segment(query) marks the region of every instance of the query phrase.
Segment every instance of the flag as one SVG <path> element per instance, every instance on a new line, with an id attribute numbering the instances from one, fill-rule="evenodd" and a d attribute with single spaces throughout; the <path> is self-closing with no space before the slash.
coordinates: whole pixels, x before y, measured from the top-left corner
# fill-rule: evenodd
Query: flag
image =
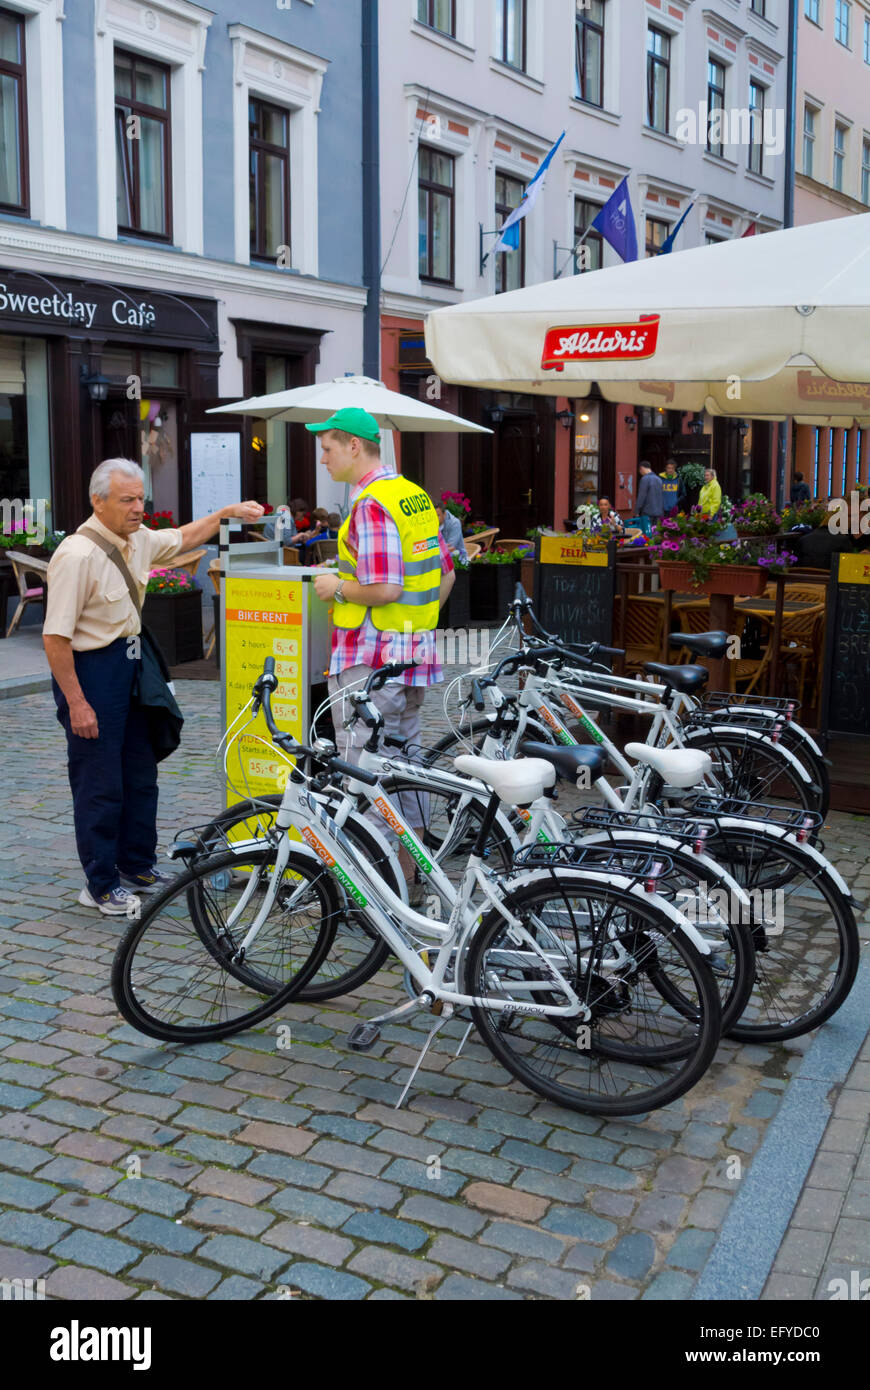
<path id="1" fill-rule="evenodd" d="M 631 205 L 627 176 L 599 212 L 591 224 L 591 229 L 599 231 L 604 239 L 611 245 L 624 262 L 634 261 L 638 258 L 636 229 L 634 215 Z"/>
<path id="2" fill-rule="evenodd" d="M 494 248 L 494 253 L 519 249 L 520 241 L 519 223 L 533 208 L 539 195 L 545 174 L 566 133 L 564 130 L 544 159 L 533 178 L 527 186 L 520 204 L 509 216 L 501 229 L 501 235 Z"/>
<path id="3" fill-rule="evenodd" d="M 692 202 L 686 210 L 676 225 L 663 243 L 658 252 L 659 255 L 669 254 L 672 250 L 677 235 L 683 223 L 694 205 Z"/>
<path id="4" fill-rule="evenodd" d="M 753 221 L 745 232 L 741 235 L 741 239 L 756 235 L 757 229 L 757 224 Z"/>

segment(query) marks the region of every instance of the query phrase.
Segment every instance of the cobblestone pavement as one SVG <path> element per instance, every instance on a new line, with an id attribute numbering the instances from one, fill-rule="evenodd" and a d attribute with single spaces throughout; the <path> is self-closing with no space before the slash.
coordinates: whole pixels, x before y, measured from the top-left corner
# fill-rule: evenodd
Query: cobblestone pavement
<path id="1" fill-rule="evenodd" d="M 195 1049 L 157 1045 L 120 1022 L 107 987 L 112 955 L 125 927 L 75 905 L 80 882 L 62 738 L 46 694 L 7 701 L 3 709 L 5 817 L 0 832 L 4 892 L 0 904 L 0 1277 L 44 1278 L 47 1296 L 68 1299 L 323 1297 L 333 1299 L 685 1299 L 690 1293 L 811 1039 L 771 1048 L 723 1042 L 711 1071 L 688 1096 L 640 1121 L 611 1123 L 556 1108 L 523 1089 L 472 1039 L 456 1059 L 457 1022 L 448 1024 L 427 1057 L 406 1109 L 393 1108 L 428 1024 L 423 1018 L 386 1029 L 372 1054 L 356 1055 L 345 1044 L 355 1016 L 372 1015 L 400 996 L 397 977 L 386 971 L 357 995 L 322 1006 L 296 1005 L 280 1016 L 293 1030 L 290 1052 L 277 1047 L 277 1025 Z M 832 1123 L 768 1295 L 790 1296 L 777 1279 L 816 1279 L 796 1268 L 811 1255 L 823 1280 L 858 1259 L 857 1246 L 827 1245 L 844 1201 L 840 1232 L 866 1231 L 870 1190 L 867 1150 L 858 1158 L 867 1107 L 857 1101 Z M 160 843 L 165 846 L 179 827 L 203 822 L 222 801 L 212 759 L 218 735 L 218 685 L 192 682 L 179 686 L 187 718 L 182 751 L 161 766 Z M 827 844 L 861 897 L 870 897 L 867 820 L 832 815 Z M 866 1050 L 856 1070 L 867 1097 L 870 1058 Z"/>

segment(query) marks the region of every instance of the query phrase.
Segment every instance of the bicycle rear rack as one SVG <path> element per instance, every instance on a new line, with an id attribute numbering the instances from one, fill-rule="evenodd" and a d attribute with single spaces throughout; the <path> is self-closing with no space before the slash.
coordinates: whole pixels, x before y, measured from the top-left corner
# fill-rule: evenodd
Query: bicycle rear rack
<path id="1" fill-rule="evenodd" d="M 771 710 L 771 715 L 780 715 L 775 720 L 762 713 L 754 713 L 748 708 L 740 712 L 740 723 L 733 723 L 725 716 L 723 707 L 692 710 L 683 717 L 682 722 L 685 729 L 702 729 L 724 724 L 734 735 L 745 731 L 758 732 L 773 736 L 776 742 L 789 722 L 785 712 Z"/>
<path id="2" fill-rule="evenodd" d="M 570 816 L 570 820 L 583 830 L 609 832 L 626 829 L 644 831 L 670 836 L 683 842 L 693 842 L 705 838 L 708 828 L 689 818 L 677 815 L 655 816 L 647 812 L 620 811 L 596 806 L 576 809 Z"/>
<path id="3" fill-rule="evenodd" d="M 786 716 L 794 716 L 801 710 L 801 702 L 787 697 L 759 696 L 744 693 L 738 694 L 723 692 L 708 692 L 699 698 L 701 703 L 705 708 L 720 709 L 729 707 L 757 707 L 776 712 L 780 712 Z"/>
<path id="4" fill-rule="evenodd" d="M 513 862 L 514 868 L 584 868 L 626 875 L 638 880 L 654 881 L 673 872 L 673 861 L 666 853 L 645 847 L 612 846 L 584 846 L 572 841 L 560 841 L 547 844 L 538 842 L 524 847 L 514 854 Z"/>
<path id="5" fill-rule="evenodd" d="M 822 814 L 801 808 L 794 808 L 730 797 L 717 797 L 706 794 L 689 797 L 684 803 L 689 813 L 703 819 L 711 818 L 736 817 L 761 821 L 784 829 L 805 831 L 810 834 L 817 831 L 823 824 Z"/>

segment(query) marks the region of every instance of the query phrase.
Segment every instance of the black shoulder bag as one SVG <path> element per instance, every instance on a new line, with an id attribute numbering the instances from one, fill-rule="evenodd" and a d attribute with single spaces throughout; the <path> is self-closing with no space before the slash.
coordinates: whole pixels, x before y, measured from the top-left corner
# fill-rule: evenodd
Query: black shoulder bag
<path id="1" fill-rule="evenodd" d="M 98 533 L 85 526 L 78 531 L 96 544 L 108 557 L 123 576 L 141 624 L 141 662 L 134 697 L 144 710 L 148 725 L 149 739 L 157 762 L 162 761 L 178 748 L 184 719 L 169 686 L 169 671 L 163 654 L 154 638 L 142 622 L 141 606 L 137 586 L 118 549 Z"/>

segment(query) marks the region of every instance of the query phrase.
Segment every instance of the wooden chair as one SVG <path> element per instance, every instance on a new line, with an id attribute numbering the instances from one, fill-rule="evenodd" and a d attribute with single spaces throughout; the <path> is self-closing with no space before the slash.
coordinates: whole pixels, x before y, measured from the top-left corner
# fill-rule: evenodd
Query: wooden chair
<path id="1" fill-rule="evenodd" d="M 48 561 L 33 558 L 19 552 L 7 551 L 7 557 L 11 564 L 19 595 L 19 602 L 8 628 L 6 635 L 8 637 L 15 631 L 27 606 L 33 603 L 41 603 L 45 607 L 47 586 L 45 580 L 48 567 Z M 34 576 L 42 582 L 35 585 L 28 585 L 28 576 Z"/>
<path id="2" fill-rule="evenodd" d="M 664 633 L 665 611 L 664 599 L 654 595 L 629 594 L 624 644 L 626 652 L 626 671 L 633 669 L 641 670 L 645 661 L 660 661 Z M 616 622 L 620 621 L 621 598 L 616 599 Z"/>
<path id="3" fill-rule="evenodd" d="M 465 541 L 465 548 L 468 559 L 470 561 L 478 557 L 482 552 L 482 548 L 479 544 L 469 541 Z"/>
<path id="4" fill-rule="evenodd" d="M 327 560 L 336 559 L 338 552 L 338 540 L 326 537 L 316 542 L 313 547 L 313 562 L 316 564 L 324 564 Z"/>
<path id="5" fill-rule="evenodd" d="M 793 584 L 786 582 L 785 587 L 785 601 L 806 602 L 816 605 L 823 601 L 826 593 L 825 585 L 802 585 L 797 582 Z M 776 584 L 768 584 L 765 588 L 764 597 L 775 601 L 777 589 Z"/>
<path id="6" fill-rule="evenodd" d="M 481 547 L 481 550 L 487 551 L 491 549 L 494 539 L 500 532 L 500 528 L 488 528 L 490 529 L 475 533 L 472 540 Z"/>
<path id="7" fill-rule="evenodd" d="M 530 553 L 534 553 L 534 543 L 527 538 L 519 539 L 513 539 L 505 538 L 494 542 L 492 548 L 499 552 L 508 552 L 519 548 L 528 549 Z"/>
<path id="8" fill-rule="evenodd" d="M 739 686 L 743 686 L 740 693 L 748 694 L 761 687 L 767 681 L 773 648 L 771 642 L 767 640 L 761 657 L 742 657 L 728 661 L 729 689 L 736 693 Z M 736 637 L 742 642 L 743 635 L 749 615 L 735 612 Z"/>
<path id="9" fill-rule="evenodd" d="M 264 535 L 262 531 L 258 530 L 251 530 L 244 533 L 246 542 L 269 542 L 269 538 Z"/>
<path id="10" fill-rule="evenodd" d="M 299 566 L 301 563 L 301 553 L 299 548 L 288 545 L 283 545 L 283 564 L 286 566 Z"/>
<path id="11" fill-rule="evenodd" d="M 826 605 L 819 603 L 801 613 L 783 616 L 779 658 L 781 666 L 785 668 L 796 661 L 799 665 L 798 699 L 803 699 L 803 692 L 807 677 L 807 665 L 813 662 L 813 669 L 810 674 L 814 705 L 817 701 L 820 689 Z"/>
<path id="12" fill-rule="evenodd" d="M 196 572 L 200 562 L 207 552 L 205 548 L 183 553 L 179 555 L 169 562 L 168 567 L 178 570 L 179 569 L 184 570 L 190 574 L 191 578 L 195 578 Z"/>

